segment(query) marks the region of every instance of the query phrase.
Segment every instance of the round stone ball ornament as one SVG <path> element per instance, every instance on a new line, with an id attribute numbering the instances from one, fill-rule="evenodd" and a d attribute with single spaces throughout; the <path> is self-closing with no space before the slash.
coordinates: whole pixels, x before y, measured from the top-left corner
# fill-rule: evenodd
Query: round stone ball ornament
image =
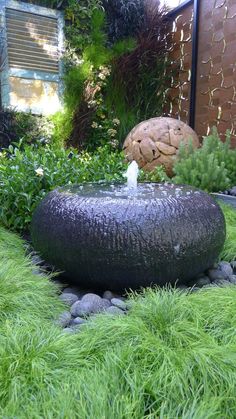
<path id="1" fill-rule="evenodd" d="M 159 165 L 164 165 L 166 172 L 169 176 L 173 176 L 173 166 L 177 156 L 179 147 L 181 143 L 188 145 L 190 140 L 192 141 L 193 148 L 198 148 L 200 145 L 198 137 L 194 130 L 182 121 L 167 117 L 156 117 L 142 122 L 133 128 L 124 141 L 123 150 L 128 161 L 134 160 L 138 163 L 139 167 L 147 171 L 152 171 Z"/>
<path id="2" fill-rule="evenodd" d="M 32 224 L 32 238 L 34 247 L 46 261 L 65 273 L 69 280 L 85 288 L 114 290 L 135 289 L 152 285 L 174 284 L 178 281 L 185 283 L 212 266 L 216 260 L 223 246 L 225 238 L 225 220 L 220 208 L 210 195 L 189 186 L 166 184 L 138 184 L 137 189 L 129 190 L 123 185 L 87 184 L 56 189 L 48 194 L 39 205 L 34 214 Z"/>

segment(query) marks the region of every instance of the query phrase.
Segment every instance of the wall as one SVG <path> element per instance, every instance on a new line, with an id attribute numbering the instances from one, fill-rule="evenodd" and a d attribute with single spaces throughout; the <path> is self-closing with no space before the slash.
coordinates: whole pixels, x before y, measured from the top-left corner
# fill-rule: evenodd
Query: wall
<path id="1" fill-rule="evenodd" d="M 223 140 L 225 131 L 229 129 L 231 133 L 232 145 L 236 147 L 236 0 L 200 0 L 199 35 L 196 94 L 196 104 L 195 127 L 196 132 L 201 136 L 208 134 L 212 126 L 217 126 Z M 189 117 L 189 106 L 190 84 L 188 79 L 186 82 L 187 73 L 191 68 L 192 22 L 193 5 L 190 4 L 172 19 L 175 24 L 172 34 L 174 41 L 174 46 L 170 53 L 170 57 L 174 64 L 178 69 L 177 81 L 173 82 L 172 88 L 169 93 L 174 107 L 169 109 L 167 113 L 174 117 L 180 116 L 184 121 L 188 121 Z"/>

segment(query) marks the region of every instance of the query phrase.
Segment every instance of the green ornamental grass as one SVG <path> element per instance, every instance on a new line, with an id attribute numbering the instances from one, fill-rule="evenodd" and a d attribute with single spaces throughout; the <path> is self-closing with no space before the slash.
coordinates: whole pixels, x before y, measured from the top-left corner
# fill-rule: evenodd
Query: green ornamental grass
<path id="1" fill-rule="evenodd" d="M 223 250 L 222 251 L 220 256 L 221 260 L 224 260 L 230 262 L 236 260 L 236 210 L 230 206 L 222 203 L 220 203 L 221 208 L 223 211 L 225 217 L 226 223 L 226 239 Z"/>
<path id="2" fill-rule="evenodd" d="M 45 277 L 33 274 L 30 259 L 24 256 L 23 242 L 13 234 L 0 229 L 0 359 L 0 417 L 23 419 L 94 418 L 99 419 L 188 418 L 235 418 L 236 371 L 235 367 L 236 357 L 236 286 L 210 288 L 190 295 L 173 289 L 149 289 L 138 295 L 133 293 L 130 297 L 131 308 L 127 316 L 96 315 L 79 333 L 69 334 L 56 325 L 55 318 L 66 308 L 58 299 L 56 286 Z"/>

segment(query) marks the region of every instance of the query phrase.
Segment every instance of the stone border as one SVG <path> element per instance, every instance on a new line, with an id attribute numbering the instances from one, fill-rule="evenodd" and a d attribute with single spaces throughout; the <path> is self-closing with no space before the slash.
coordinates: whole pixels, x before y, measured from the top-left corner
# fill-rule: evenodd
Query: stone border
<path id="1" fill-rule="evenodd" d="M 222 194 L 218 193 L 211 193 L 211 195 L 217 199 L 217 200 L 222 201 L 226 204 L 230 205 L 231 206 L 236 209 L 236 197 L 235 197 L 231 195 Z"/>

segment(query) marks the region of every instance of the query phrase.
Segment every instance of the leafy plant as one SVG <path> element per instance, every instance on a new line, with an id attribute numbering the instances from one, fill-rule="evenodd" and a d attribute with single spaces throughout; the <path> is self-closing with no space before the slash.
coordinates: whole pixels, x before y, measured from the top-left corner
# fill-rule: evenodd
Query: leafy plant
<path id="1" fill-rule="evenodd" d="M 210 192 L 223 191 L 236 183 L 236 150 L 230 149 L 230 136 L 227 132 L 225 144 L 220 140 L 216 128 L 214 128 L 209 136 L 204 138 L 202 147 L 196 150 L 194 150 L 191 144 L 188 147 L 181 145 L 179 153 L 179 157 L 174 167 L 174 171 L 176 175 L 174 179 L 175 183 L 184 183 L 189 184 Z"/>
<path id="2" fill-rule="evenodd" d="M 74 146 L 91 148 L 108 143 L 115 145 L 121 144 L 127 134 L 135 124 L 150 117 L 161 115 L 165 98 L 166 83 L 171 74 L 167 69 L 168 65 L 165 58 L 166 44 L 164 40 L 164 32 L 163 17 L 157 6 L 151 7 L 144 4 L 143 0 L 137 2 L 131 1 L 115 0 L 111 2 L 86 0 L 79 2 L 71 0 L 67 12 L 71 17 L 72 24 L 67 31 L 68 43 L 68 55 L 72 57 L 73 67 L 67 66 L 68 71 L 65 77 L 65 102 L 68 108 L 73 115 L 73 128 L 69 144 Z M 113 120 L 119 120 L 118 126 L 114 126 Z M 84 27 L 85 36 L 82 42 L 81 37 Z M 105 78 L 101 80 L 100 75 L 104 75 L 107 70 Z M 136 36 L 130 39 L 130 35 Z M 138 19 L 133 19 L 134 15 Z"/>
<path id="3" fill-rule="evenodd" d="M 126 166 L 122 154 L 118 152 L 111 152 L 108 147 L 100 148 L 94 153 L 83 152 L 80 154 L 75 150 L 71 149 L 67 150 L 47 146 L 41 147 L 27 146 L 21 150 L 11 145 L 6 152 L 1 155 L 0 162 L 0 198 L 2 203 L 0 210 L 0 220 L 5 226 L 19 230 L 25 229 L 30 225 L 32 212 L 40 200 L 44 197 L 46 193 L 58 186 L 68 185 L 67 184 L 101 180 L 110 181 L 114 181 L 123 180 L 122 174 L 125 170 Z"/>
<path id="4" fill-rule="evenodd" d="M 67 149 L 47 146 L 25 146 L 21 149 L 11 146 L 0 156 L 0 198 L 1 202 L 0 215 L 0 222 L 7 227 L 13 229 L 21 231 L 27 229 L 30 225 L 32 213 L 39 202 L 48 192 L 57 187 L 72 184 L 87 182 L 105 181 L 110 182 L 125 182 L 123 175 L 127 168 L 127 164 L 124 159 L 123 153 L 116 151 L 112 151 L 110 147 L 106 146 L 98 148 L 95 152 L 84 152 L 78 153 L 77 149 Z M 167 179 L 162 168 L 158 168 L 154 173 L 145 173 L 141 171 L 140 176 L 140 181 L 162 181 Z"/>
<path id="5" fill-rule="evenodd" d="M 102 10 L 100 0 L 68 0 L 67 5 L 65 11 L 65 17 L 67 24 L 65 28 L 65 32 L 67 45 L 67 50 L 75 52 L 79 57 L 83 52 L 87 46 L 92 44 L 91 33 L 93 29 L 92 26 L 92 16 L 95 10 Z"/>
<path id="6" fill-rule="evenodd" d="M 12 144 L 21 144 L 21 148 L 24 145 L 40 143 L 41 144 L 52 144 L 62 146 L 69 136 L 71 129 L 70 116 L 68 112 L 59 112 L 52 116 L 37 116 L 30 113 L 19 112 L 12 109 L 0 111 L 0 147 L 5 148 Z"/>
<path id="7" fill-rule="evenodd" d="M 110 64 L 113 58 L 128 52 L 134 47 L 135 43 L 129 39 L 125 41 L 119 41 L 110 49 L 107 44 L 107 35 L 105 31 L 105 14 L 101 7 L 92 7 L 89 16 L 89 29 L 90 27 L 89 37 L 79 52 L 79 58 L 74 66 L 68 68 L 67 74 L 65 76 L 65 103 L 67 108 L 73 116 L 73 129 L 71 135 L 70 144 L 79 147 L 83 146 L 89 137 L 89 146 L 95 146 L 103 145 L 109 136 L 107 132 L 110 129 L 115 129 L 111 121 L 115 116 L 109 116 L 107 124 L 99 123 L 97 119 L 99 120 L 100 114 L 106 113 L 104 101 L 104 90 L 106 90 L 107 80 L 110 74 Z M 96 138 L 93 137 L 94 131 L 90 128 L 93 122 L 98 125 L 100 129 Z M 77 7 L 81 9 L 81 5 Z"/>
<path id="8" fill-rule="evenodd" d="M 128 37 L 134 37 L 143 25 L 144 23 L 144 8 L 145 10 L 144 0 L 103 0 L 102 3 L 107 15 L 108 31 L 108 37 L 111 43 L 113 43 L 121 39 Z"/>
<path id="9" fill-rule="evenodd" d="M 139 175 L 138 180 L 141 182 L 166 182 L 170 180 L 167 175 L 163 166 L 157 166 L 155 169 L 150 172 L 145 171 L 141 169 L 139 172 Z"/>

